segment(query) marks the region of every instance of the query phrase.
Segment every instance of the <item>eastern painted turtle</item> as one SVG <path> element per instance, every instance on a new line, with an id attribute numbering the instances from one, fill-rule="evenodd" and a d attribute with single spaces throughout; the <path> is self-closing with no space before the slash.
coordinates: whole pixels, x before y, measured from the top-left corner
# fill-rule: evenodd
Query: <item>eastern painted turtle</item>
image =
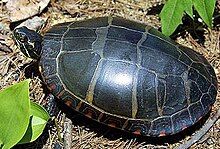
<path id="1" fill-rule="evenodd" d="M 217 81 L 215 73 L 213 69 L 207 60 L 203 56 L 189 48 L 179 45 L 153 28 L 140 23 L 135 22 L 116 17 L 100 17 L 81 21 L 58 24 L 54 26 L 45 34 L 43 38 L 38 34 L 24 27 L 18 28 L 14 30 L 14 36 L 16 41 L 24 55 L 39 61 L 43 78 L 48 87 L 55 96 L 64 102 L 70 107 L 86 116 L 104 124 L 137 134 L 148 136 L 161 136 L 174 134 L 179 132 L 195 123 L 210 110 L 216 99 L 217 89 Z"/>

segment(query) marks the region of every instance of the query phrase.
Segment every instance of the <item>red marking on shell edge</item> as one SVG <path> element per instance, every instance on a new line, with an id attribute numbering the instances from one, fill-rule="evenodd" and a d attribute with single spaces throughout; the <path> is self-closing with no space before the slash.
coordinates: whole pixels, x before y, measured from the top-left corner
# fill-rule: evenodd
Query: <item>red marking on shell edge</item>
<path id="1" fill-rule="evenodd" d="M 108 126 L 113 127 L 115 128 L 116 126 L 116 124 L 114 123 L 109 123 Z"/>
<path id="2" fill-rule="evenodd" d="M 83 103 L 81 102 L 83 101 L 79 102 L 76 108 L 75 109 L 76 111 L 80 111 L 79 110 Z"/>
<path id="3" fill-rule="evenodd" d="M 184 130 L 188 127 L 185 125 L 183 125 L 181 129 L 182 130 Z"/>
<path id="4" fill-rule="evenodd" d="M 166 136 L 166 132 L 167 131 L 163 130 L 161 131 L 160 132 L 159 137 L 164 136 Z"/>
<path id="5" fill-rule="evenodd" d="M 64 102 L 66 103 L 65 104 L 69 107 L 71 107 L 72 103 L 72 101 L 68 100 Z"/>
<path id="6" fill-rule="evenodd" d="M 132 133 L 136 135 L 141 135 L 141 131 L 142 130 L 138 129 L 133 132 Z"/>
<path id="7" fill-rule="evenodd" d="M 198 119 L 199 122 L 202 118 L 202 117 L 201 115 Z"/>
<path id="8" fill-rule="evenodd" d="M 59 99 L 63 94 L 63 92 L 60 92 L 57 96 Z"/>
<path id="9" fill-rule="evenodd" d="M 84 115 L 90 118 L 92 118 L 93 113 L 90 111 L 89 111 Z"/>
<path id="10" fill-rule="evenodd" d="M 49 86 L 50 90 L 52 90 L 56 89 L 56 85 L 54 84 L 50 84 Z"/>
<path id="11" fill-rule="evenodd" d="M 98 118 L 98 120 L 99 122 L 102 118 L 104 114 L 102 113 L 101 112 Z"/>

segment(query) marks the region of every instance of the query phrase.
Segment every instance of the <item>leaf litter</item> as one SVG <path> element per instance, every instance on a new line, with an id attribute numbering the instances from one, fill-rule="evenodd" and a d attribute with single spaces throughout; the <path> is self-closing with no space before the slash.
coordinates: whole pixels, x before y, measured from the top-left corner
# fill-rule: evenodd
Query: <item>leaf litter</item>
<path id="1" fill-rule="evenodd" d="M 20 0 L 15 2 L 16 6 L 13 6 L 12 0 L 0 0 L 0 64 L 0 89 L 10 85 L 14 82 L 18 82 L 25 79 L 25 70 L 31 62 L 31 60 L 24 57 L 13 43 L 10 28 L 11 22 L 31 18 L 36 15 L 46 21 L 41 31 L 43 33 L 53 25 L 58 23 L 77 20 L 82 20 L 88 18 L 111 15 L 121 16 L 128 19 L 142 22 L 155 27 L 156 28 L 160 28 L 161 26 L 158 15 L 160 11 L 154 14 L 148 14 L 148 12 L 152 7 L 156 7 L 164 3 L 164 0 L 150 0 L 146 2 L 145 0 L 89 0 L 91 1 L 83 0 L 60 0 L 43 1 L 44 5 L 38 0 Z M 76 149 L 87 148 L 110 148 L 115 149 L 130 148 L 134 149 L 141 148 L 175 148 L 190 139 L 193 134 L 185 136 L 184 138 L 176 142 L 172 143 L 157 144 L 153 143 L 146 143 L 147 139 L 145 140 L 134 137 L 130 138 L 123 137 L 106 137 L 105 133 L 101 134 L 86 124 L 84 124 L 84 120 L 79 120 L 76 115 L 72 124 L 72 148 Z M 204 35 L 205 39 L 204 45 L 199 43 L 187 32 L 182 36 L 180 36 L 175 40 L 179 43 L 191 47 L 198 52 L 204 55 L 214 67 L 219 81 L 220 79 L 220 34 L 219 32 L 220 26 L 216 25 L 212 30 L 205 29 Z M 56 124 L 49 125 L 44 135 L 41 136 L 38 140 L 33 143 L 15 147 L 18 148 L 45 148 L 63 147 L 64 126 L 66 114 L 62 111 L 60 111 L 55 116 Z M 190 148 L 220 148 L 220 119 L 214 125 L 199 142 Z M 31 99 L 45 106 L 47 105 L 47 98 L 48 94 L 40 77 L 33 72 L 29 77 L 32 79 L 30 91 Z M 218 89 L 218 95 L 217 100 L 212 109 L 210 116 L 213 116 L 220 107 L 220 95 Z M 42 8 L 38 11 L 36 11 L 40 4 Z M 33 12 L 25 14 L 27 11 L 34 10 Z M 217 8 L 220 8 L 220 3 L 217 3 Z M 111 133 L 111 130 L 106 130 L 106 133 Z M 16 12 L 17 16 L 11 14 Z M 24 12 L 23 8 L 28 9 Z M 21 6 L 22 9 L 17 9 Z"/>

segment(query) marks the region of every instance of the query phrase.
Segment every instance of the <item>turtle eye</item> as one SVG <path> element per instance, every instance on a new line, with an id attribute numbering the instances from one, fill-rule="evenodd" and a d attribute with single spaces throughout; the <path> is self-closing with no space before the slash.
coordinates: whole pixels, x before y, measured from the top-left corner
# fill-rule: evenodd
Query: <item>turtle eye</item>
<path id="1" fill-rule="evenodd" d="M 28 41 L 27 36 L 23 34 L 20 34 L 19 37 L 20 42 L 22 42 L 23 43 Z"/>

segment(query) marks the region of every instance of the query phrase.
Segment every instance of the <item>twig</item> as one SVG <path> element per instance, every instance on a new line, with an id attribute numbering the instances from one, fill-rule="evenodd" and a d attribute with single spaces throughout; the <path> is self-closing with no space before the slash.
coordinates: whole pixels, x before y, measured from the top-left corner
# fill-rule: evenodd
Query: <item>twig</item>
<path id="1" fill-rule="evenodd" d="M 143 8 L 143 7 L 136 4 L 126 2 L 126 1 L 121 0 L 117 0 L 117 2 L 122 3 L 122 4 L 130 6 L 136 8 L 141 8 L 139 9 Z"/>
<path id="2" fill-rule="evenodd" d="M 55 118 L 54 121 L 55 126 L 57 129 L 58 140 L 61 142 L 62 142 L 62 139 L 60 129 L 59 127 L 57 118 Z"/>
<path id="3" fill-rule="evenodd" d="M 189 140 L 185 143 L 180 145 L 177 149 L 188 149 L 190 147 L 204 136 L 207 132 L 215 123 L 219 118 L 220 116 L 220 108 L 215 115 L 207 121 L 201 129 L 193 136 L 192 136 L 190 140 Z"/>
<path id="4" fill-rule="evenodd" d="M 64 123 L 64 149 L 71 149 L 72 147 L 72 123 L 70 119 L 66 117 Z"/>
<path id="5" fill-rule="evenodd" d="M 4 43 L 1 43 L 1 41 L 0 42 L 0 51 L 2 51 L 6 53 L 12 52 L 12 50 L 9 46 Z M 0 34 L 0 38 L 1 40 L 1 35 Z"/>

